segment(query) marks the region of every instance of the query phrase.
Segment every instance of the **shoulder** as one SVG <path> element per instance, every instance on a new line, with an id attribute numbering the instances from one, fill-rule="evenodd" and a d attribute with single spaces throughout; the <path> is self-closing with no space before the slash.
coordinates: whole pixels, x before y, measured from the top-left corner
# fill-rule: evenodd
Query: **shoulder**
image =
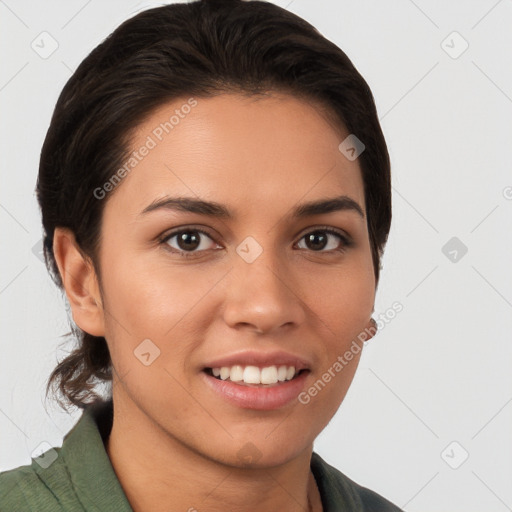
<path id="1" fill-rule="evenodd" d="M 50 448 L 32 460 L 31 464 L 0 473 L 0 512 L 73 512 L 113 510 L 117 512 L 132 512 L 131 507 L 117 478 L 105 449 L 103 437 L 107 435 L 112 423 L 113 410 L 111 402 L 97 402 L 87 407 L 77 422 L 65 436 L 61 447 Z"/>
<path id="2" fill-rule="evenodd" d="M 345 509 L 360 512 L 402 512 L 402 510 L 385 498 L 375 492 L 356 483 L 334 467 L 328 464 L 315 452 L 313 452 L 311 462 L 311 467 L 317 483 L 322 499 L 325 512 Z"/>
<path id="3" fill-rule="evenodd" d="M 52 448 L 37 458 L 32 460 L 31 464 L 25 465 L 0 473 L 0 511 L 14 511 L 19 512 L 37 511 L 41 512 L 64 510 L 61 500 L 56 497 L 52 490 L 54 485 L 65 486 L 68 478 L 66 469 L 58 456 L 59 448 Z M 47 461 L 57 456 L 57 460 L 48 465 Z"/>

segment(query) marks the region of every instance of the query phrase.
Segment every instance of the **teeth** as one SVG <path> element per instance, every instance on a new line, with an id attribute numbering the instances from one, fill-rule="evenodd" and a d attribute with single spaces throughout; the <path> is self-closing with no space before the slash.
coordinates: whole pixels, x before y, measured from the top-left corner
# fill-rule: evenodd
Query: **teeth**
<path id="1" fill-rule="evenodd" d="M 244 370 L 242 366 L 238 365 L 236 365 L 231 368 L 229 376 L 230 380 L 235 382 L 242 381 L 243 379 Z"/>
<path id="2" fill-rule="evenodd" d="M 288 381 L 294 378 L 297 372 L 294 366 L 288 366 L 282 365 L 278 367 L 274 365 L 262 368 L 255 366 L 247 366 L 235 365 L 231 367 L 224 367 L 212 368 L 212 372 L 214 376 L 224 380 L 228 379 L 234 382 L 238 382 L 242 381 L 248 384 L 275 384 L 279 382 Z"/>
<path id="3" fill-rule="evenodd" d="M 261 382 L 261 373 L 258 367 L 252 366 L 247 366 L 244 370 L 243 375 L 243 379 L 242 379 L 245 383 L 256 384 L 260 384 Z"/>
<path id="4" fill-rule="evenodd" d="M 278 375 L 276 366 L 272 366 L 270 367 L 266 367 L 261 370 L 261 383 L 264 384 L 270 384 L 277 383 L 278 381 Z M 291 366 L 292 374 L 292 378 L 295 373 L 295 369 Z"/>

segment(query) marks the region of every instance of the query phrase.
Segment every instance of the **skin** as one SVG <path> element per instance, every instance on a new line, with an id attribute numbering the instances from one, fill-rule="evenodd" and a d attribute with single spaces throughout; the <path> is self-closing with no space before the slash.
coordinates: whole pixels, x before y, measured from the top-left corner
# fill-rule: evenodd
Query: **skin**
<path id="1" fill-rule="evenodd" d="M 349 132 L 329 122 L 319 106 L 288 95 L 275 93 L 263 99 L 232 94 L 197 100 L 198 104 L 164 137 L 105 200 L 100 253 L 101 284 L 89 260 L 81 255 L 72 233 L 59 227 L 55 232 L 54 251 L 76 324 L 86 332 L 106 338 L 113 363 L 114 422 L 106 450 L 134 511 L 269 511 L 306 511 L 308 495 L 315 511 L 321 509 L 319 494 L 309 466 L 314 440 L 335 414 L 347 392 L 360 359 L 361 352 L 306 405 L 296 401 L 274 411 L 249 410 L 234 406 L 204 385 L 201 371 L 208 361 L 242 349 L 283 350 L 304 356 L 312 365 L 304 389 L 315 383 L 370 323 L 376 288 L 366 220 L 351 209 L 296 220 L 289 217 L 291 209 L 300 203 L 346 195 L 365 209 L 363 181 L 358 161 L 349 161 L 337 148 Z M 224 204 L 236 214 L 232 220 L 162 209 L 140 216 L 144 207 L 166 195 L 196 197 Z M 156 110 L 133 134 L 132 149 L 140 148 L 155 128 L 185 103 L 186 99 L 172 102 Z M 160 244 L 157 238 L 177 228 L 200 227 L 207 231 L 193 257 L 185 258 L 177 237 Z M 325 225 L 347 233 L 354 242 L 347 248 L 337 236 L 330 234 L 325 249 L 306 244 L 305 235 Z M 250 265 L 236 253 L 236 247 L 248 236 L 252 236 L 264 250 Z M 160 348 L 160 356 L 146 367 L 133 352 L 147 338 Z M 244 463 L 237 454 L 249 441 L 256 446 L 260 458 L 251 464 Z"/>

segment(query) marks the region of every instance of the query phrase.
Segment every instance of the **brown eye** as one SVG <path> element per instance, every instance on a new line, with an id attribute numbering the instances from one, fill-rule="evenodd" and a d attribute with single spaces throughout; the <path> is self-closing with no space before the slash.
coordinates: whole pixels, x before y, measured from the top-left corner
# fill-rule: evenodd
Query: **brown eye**
<path id="1" fill-rule="evenodd" d="M 309 234 L 305 236 L 305 241 L 307 247 L 313 250 L 320 250 L 324 248 L 327 244 L 328 240 L 328 236 L 322 232 L 318 231 Z"/>
<path id="2" fill-rule="evenodd" d="M 197 248 L 200 244 L 200 236 L 196 232 L 190 231 L 186 231 L 188 232 L 183 232 L 177 235 L 176 234 L 177 239 L 177 243 L 180 249 L 185 250 L 193 250 Z"/>
<path id="3" fill-rule="evenodd" d="M 335 230 L 326 228 L 324 229 L 317 229 L 304 235 L 301 239 L 305 241 L 305 247 L 299 247 L 304 248 L 317 252 L 321 252 L 342 251 L 351 244 L 345 235 Z"/>
<path id="4" fill-rule="evenodd" d="M 178 253 L 184 256 L 193 255 L 213 248 L 217 245 L 205 231 L 198 229 L 192 229 L 188 228 L 173 232 L 166 236 L 161 242 L 169 246 L 172 252 Z"/>

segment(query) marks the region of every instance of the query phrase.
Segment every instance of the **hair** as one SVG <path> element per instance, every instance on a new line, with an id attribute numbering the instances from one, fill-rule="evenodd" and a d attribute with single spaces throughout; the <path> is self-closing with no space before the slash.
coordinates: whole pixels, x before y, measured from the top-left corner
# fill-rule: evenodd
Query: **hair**
<path id="1" fill-rule="evenodd" d="M 376 283 L 379 279 L 380 262 L 391 226 L 391 189 L 389 156 L 370 88 L 343 51 L 324 37 L 308 22 L 278 6 L 264 1 L 220 0 L 202 0 L 183 4 L 172 4 L 144 11 L 124 22 L 86 57 L 65 85 L 58 99 L 42 149 L 36 191 L 42 215 L 44 257 L 50 276 L 61 290 L 63 286 L 53 251 L 53 236 L 56 227 L 70 228 L 82 254 L 93 265 L 101 285 L 101 274 L 97 256 L 100 242 L 102 213 L 108 199 L 98 200 L 92 192 L 107 182 L 119 169 L 131 151 L 130 140 L 136 127 L 161 106 L 176 99 L 190 96 L 205 98 L 227 93 L 236 93 L 251 96 L 283 92 L 324 107 L 327 116 L 361 140 L 366 148 L 358 157 L 363 178 L 368 230 Z M 112 366 L 106 340 L 83 331 L 71 322 L 71 331 L 79 345 L 55 367 L 48 380 L 46 392 L 56 386 L 67 402 L 56 399 L 65 410 L 70 403 L 82 409 L 100 397 L 94 391 L 96 383 L 112 382 Z"/>

